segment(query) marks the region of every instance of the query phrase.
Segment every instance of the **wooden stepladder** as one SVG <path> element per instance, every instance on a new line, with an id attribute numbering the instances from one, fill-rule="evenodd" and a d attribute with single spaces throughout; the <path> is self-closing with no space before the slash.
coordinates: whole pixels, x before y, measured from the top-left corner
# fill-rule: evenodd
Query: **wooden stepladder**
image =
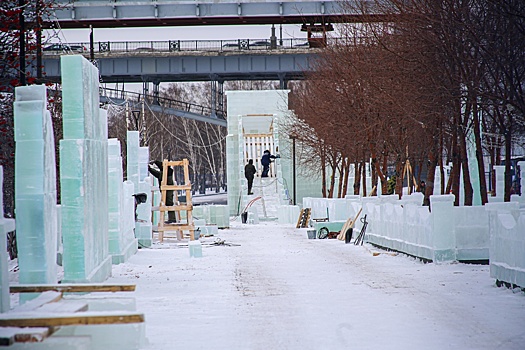
<path id="1" fill-rule="evenodd" d="M 161 196 L 161 200 L 159 208 L 160 216 L 158 228 L 159 236 L 159 241 L 163 241 L 165 231 L 177 231 L 181 233 L 181 237 L 183 237 L 183 231 L 190 231 L 190 240 L 194 240 L 194 225 L 192 213 L 193 207 L 191 193 L 191 188 L 192 188 L 189 175 L 189 162 L 186 158 L 181 161 L 173 161 L 163 160 L 163 169 L 162 180 L 160 186 Z M 181 186 L 177 184 L 173 185 L 167 185 L 167 170 L 169 166 L 177 167 L 178 166 L 183 167 L 184 178 L 184 182 Z M 165 223 L 165 213 L 168 211 L 174 211 L 176 215 L 177 221 L 176 223 Z M 174 191 L 174 204 L 173 206 L 166 206 L 167 191 L 171 190 Z M 186 202 L 182 203 L 177 200 L 177 191 L 184 191 L 186 196 Z M 186 217 L 183 222 L 181 216 L 181 212 L 186 212 Z"/>

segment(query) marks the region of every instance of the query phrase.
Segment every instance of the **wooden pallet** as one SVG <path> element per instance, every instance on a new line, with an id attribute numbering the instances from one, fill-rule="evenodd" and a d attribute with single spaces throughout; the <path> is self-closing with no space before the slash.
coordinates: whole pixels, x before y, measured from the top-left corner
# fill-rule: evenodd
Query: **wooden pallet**
<path id="1" fill-rule="evenodd" d="M 303 208 L 305 209 L 301 209 L 300 213 L 296 226 L 296 228 L 305 228 L 309 227 L 309 223 L 311 212 L 311 208 Z"/>

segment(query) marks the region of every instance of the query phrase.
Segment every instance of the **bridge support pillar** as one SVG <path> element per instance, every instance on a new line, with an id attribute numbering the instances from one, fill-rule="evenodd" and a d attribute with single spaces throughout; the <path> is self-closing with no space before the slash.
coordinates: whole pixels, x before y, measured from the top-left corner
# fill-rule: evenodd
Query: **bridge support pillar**
<path id="1" fill-rule="evenodd" d="M 212 74 L 211 79 L 211 97 L 212 117 L 222 116 L 224 113 L 224 81 L 217 76 Z"/>
<path id="2" fill-rule="evenodd" d="M 287 85 L 288 81 L 285 76 L 286 75 L 279 74 L 279 89 L 283 90 L 287 89 Z"/>
<path id="3" fill-rule="evenodd" d="M 160 82 L 156 81 L 154 81 L 153 84 L 153 99 L 152 103 L 158 105 L 160 104 L 159 101 L 160 86 Z"/>

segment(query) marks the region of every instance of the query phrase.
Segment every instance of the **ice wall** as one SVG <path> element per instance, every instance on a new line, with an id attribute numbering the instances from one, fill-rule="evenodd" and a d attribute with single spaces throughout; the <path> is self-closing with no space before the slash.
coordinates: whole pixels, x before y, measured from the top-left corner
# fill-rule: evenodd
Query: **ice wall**
<path id="1" fill-rule="evenodd" d="M 99 80 L 98 69 L 80 55 L 61 56 L 61 63 L 63 94 L 63 133 L 64 139 L 60 141 L 60 158 L 62 221 L 62 229 L 64 252 L 64 282 L 102 282 L 111 275 L 111 260 L 108 245 L 108 173 L 107 138 L 107 116 L 105 111 L 99 109 Z"/>
<path id="2" fill-rule="evenodd" d="M 431 213 L 428 207 L 422 206 L 423 194 L 418 192 L 410 195 L 405 195 L 400 201 L 397 195 L 386 195 L 379 197 L 370 197 L 348 196 L 344 199 L 308 198 L 303 199 L 303 206 L 312 208 L 312 219 L 321 218 L 323 213 L 327 212 L 331 222 L 335 222 L 355 217 L 361 207 L 362 210 L 359 220 L 366 215 L 368 223 L 366 234 L 366 240 L 373 244 L 437 262 L 458 260 L 463 261 L 474 261 L 489 260 L 489 242 L 488 215 L 483 206 L 471 207 L 453 207 L 454 195 L 441 195 L 431 196 Z M 353 231 L 359 231 L 362 227 L 362 222 L 358 220 Z"/>
<path id="3" fill-rule="evenodd" d="M 138 244 L 143 247 L 150 247 L 152 243 L 152 231 L 151 212 L 152 206 L 151 191 L 152 183 L 148 172 L 149 154 L 147 147 L 140 147 L 139 140 L 139 131 L 127 131 L 127 179 L 134 184 L 134 193 L 147 193 L 147 201 L 137 206 L 137 217 L 138 221 L 135 224 L 135 235 L 138 239 Z"/>
<path id="4" fill-rule="evenodd" d="M 8 270 L 8 263 L 7 242 L 6 235 L 7 233 L 15 230 L 15 219 L 4 218 L 3 213 L 3 167 L 0 165 L 0 207 L 2 211 L 2 215 L 0 215 L 0 313 L 9 311 L 10 307 L 10 302 Z"/>
<path id="5" fill-rule="evenodd" d="M 210 225 L 217 225 L 218 228 L 229 228 L 229 207 L 225 205 L 202 205 L 198 206 L 193 206 L 193 215 L 194 219 L 199 220 L 205 220 L 205 224 Z"/>
<path id="6" fill-rule="evenodd" d="M 133 190 L 129 191 L 129 184 L 123 183 L 123 176 L 121 150 L 119 139 L 108 139 L 108 198 L 109 220 L 109 252 L 112 256 L 112 260 L 113 264 L 118 264 L 124 262 L 133 254 L 137 251 L 137 241 L 134 236 L 134 207 Z"/>
<path id="7" fill-rule="evenodd" d="M 489 214 L 490 236 L 490 276 L 499 281 L 519 286 L 525 289 L 525 210 L 519 208 L 519 203 L 515 202 L 509 203 L 492 203 L 486 204 L 486 208 Z"/>
<path id="8" fill-rule="evenodd" d="M 16 215 L 18 223 L 17 232 L 18 260 L 20 269 L 19 282 L 24 284 L 39 283 L 56 283 L 57 279 L 56 261 L 57 257 L 57 234 L 56 177 L 55 146 L 50 112 L 46 110 L 47 97 L 45 85 L 35 85 L 15 88 L 14 119 L 16 148 L 15 153 L 15 194 Z"/>

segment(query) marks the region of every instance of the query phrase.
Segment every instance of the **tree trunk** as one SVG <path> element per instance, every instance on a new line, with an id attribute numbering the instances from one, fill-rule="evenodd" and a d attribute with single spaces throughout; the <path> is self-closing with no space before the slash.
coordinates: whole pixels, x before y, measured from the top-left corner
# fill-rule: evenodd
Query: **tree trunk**
<path id="1" fill-rule="evenodd" d="M 397 173 L 396 180 L 396 187 L 395 192 L 398 196 L 400 200 L 401 199 L 403 194 L 402 195 L 403 189 L 403 172 L 402 174 L 403 168 L 403 164 L 400 159 L 402 158 L 398 156 L 398 160 L 396 162 L 396 175 Z"/>
<path id="2" fill-rule="evenodd" d="M 345 158 L 344 165 L 345 163 L 344 170 L 344 174 L 343 189 L 342 198 L 346 197 L 346 196 L 348 189 L 348 182 L 350 167 L 350 162 L 348 158 Z"/>
<path id="3" fill-rule="evenodd" d="M 363 193 L 363 197 L 365 197 L 367 196 L 366 181 L 366 163 L 364 159 L 362 162 L 362 183 Z"/>
<path id="4" fill-rule="evenodd" d="M 354 195 L 359 195 L 360 189 L 361 170 L 361 163 L 355 163 L 354 178 L 354 186 L 353 184 L 354 191 Z"/>
<path id="5" fill-rule="evenodd" d="M 512 133 L 510 127 L 505 134 L 505 177 L 504 202 L 510 202 L 512 182 L 511 167 L 511 161 L 512 137 L 511 139 Z"/>
<path id="6" fill-rule="evenodd" d="M 340 169 L 338 166 L 339 176 L 338 189 L 338 193 L 337 198 L 342 198 L 343 188 L 343 184 L 345 169 L 345 158 L 343 155 L 341 158 L 341 165 Z"/>
<path id="7" fill-rule="evenodd" d="M 388 164 L 388 157 L 385 153 L 385 155 L 383 155 L 383 165 L 381 173 L 383 176 L 381 178 L 382 195 L 387 195 L 388 193 L 388 180 L 385 175 L 384 175 L 387 170 Z"/>
<path id="8" fill-rule="evenodd" d="M 325 157 L 322 153 L 321 155 L 321 162 L 322 180 L 322 198 L 326 198 L 327 193 L 326 192 L 326 164 Z"/>

